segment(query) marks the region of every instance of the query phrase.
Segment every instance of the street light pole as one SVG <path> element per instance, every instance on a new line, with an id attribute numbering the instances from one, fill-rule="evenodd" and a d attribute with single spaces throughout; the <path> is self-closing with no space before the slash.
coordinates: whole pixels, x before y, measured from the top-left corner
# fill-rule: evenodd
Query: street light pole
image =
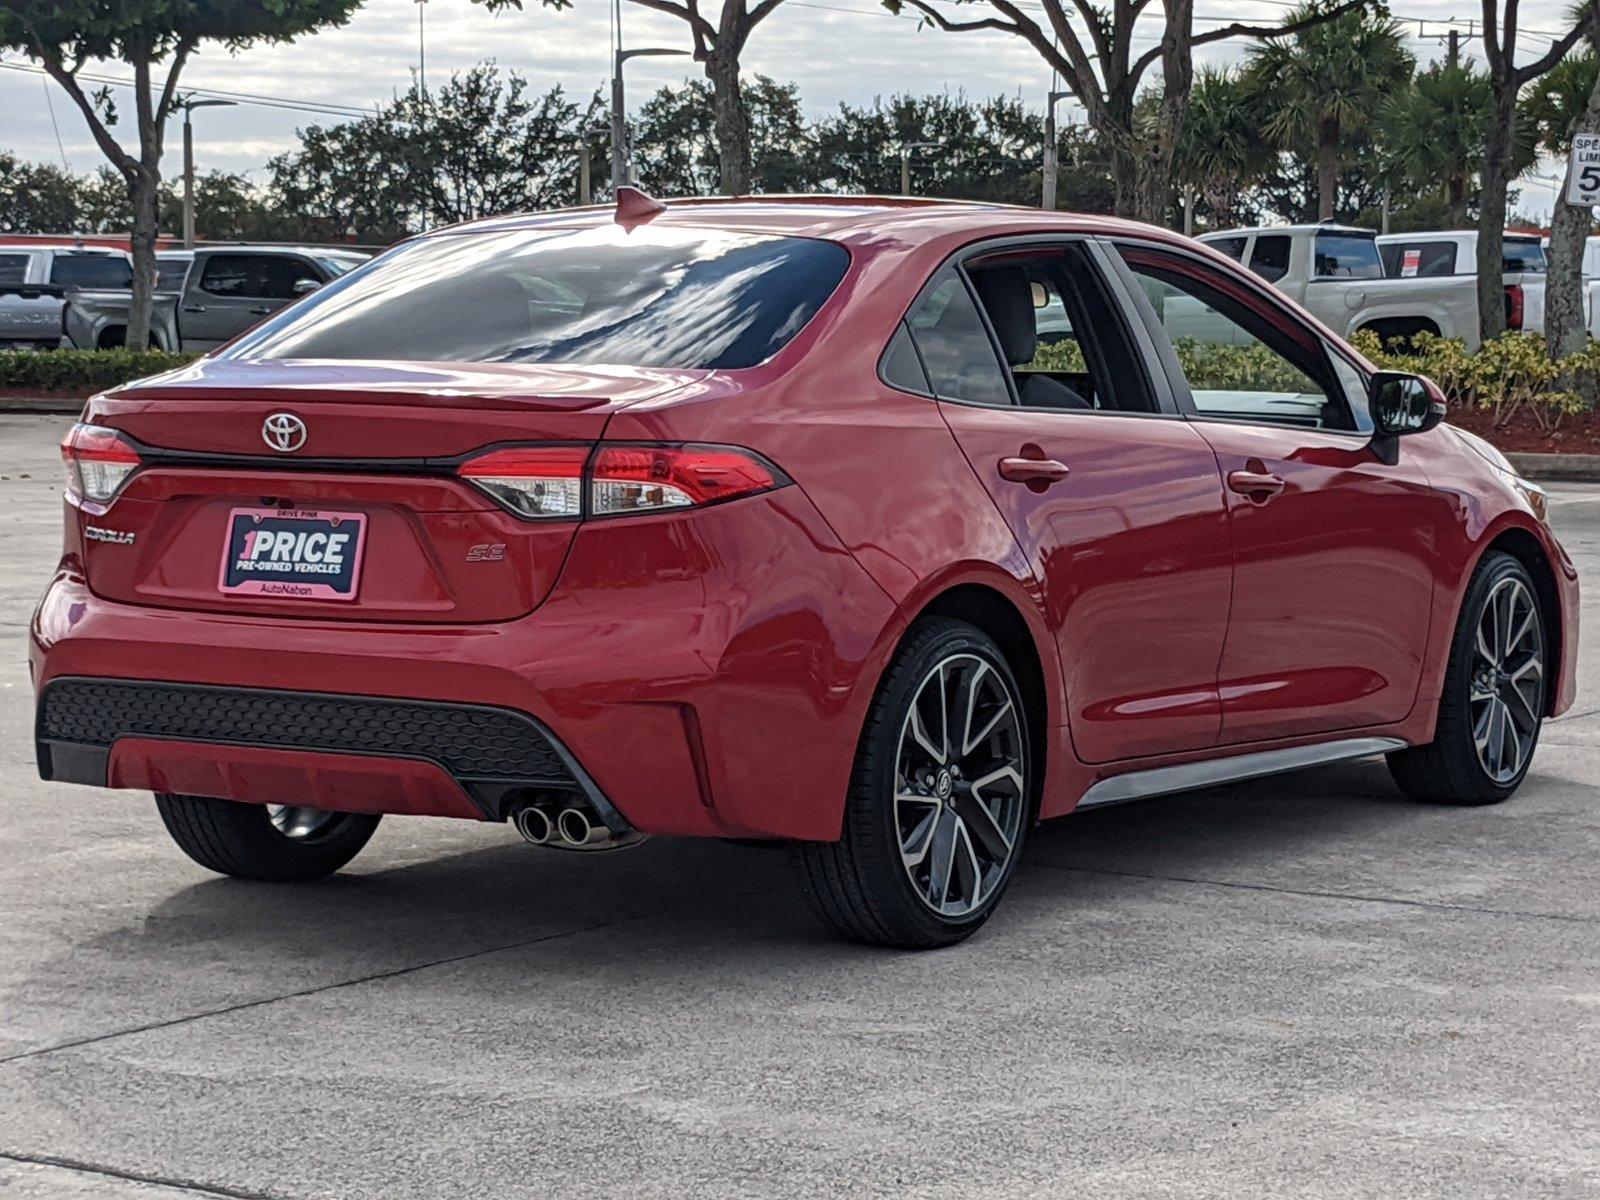
<path id="1" fill-rule="evenodd" d="M 1057 184 L 1058 164 L 1057 133 L 1055 106 L 1059 100 L 1067 98 L 1071 93 L 1063 91 L 1050 91 L 1047 98 L 1047 109 L 1044 128 L 1042 206 L 1046 210 L 1054 210 L 1057 206 Z"/>
<path id="2" fill-rule="evenodd" d="M 425 7 L 428 0 L 415 0 L 418 8 L 419 20 L 419 63 L 418 80 L 420 96 L 425 102 L 428 97 L 426 81 L 425 21 Z"/>
<path id="3" fill-rule="evenodd" d="M 194 249 L 196 240 L 195 219 L 194 164 L 191 112 L 195 108 L 233 106 L 235 102 L 221 99 L 199 100 L 188 98 L 181 103 L 184 112 L 183 133 L 183 245 L 185 249 Z"/>
<path id="4" fill-rule="evenodd" d="M 621 49 L 620 40 L 615 55 L 611 92 L 611 182 L 613 190 L 630 183 L 623 76 L 624 63 L 634 57 L 689 55 L 689 51 L 664 48 Z"/>

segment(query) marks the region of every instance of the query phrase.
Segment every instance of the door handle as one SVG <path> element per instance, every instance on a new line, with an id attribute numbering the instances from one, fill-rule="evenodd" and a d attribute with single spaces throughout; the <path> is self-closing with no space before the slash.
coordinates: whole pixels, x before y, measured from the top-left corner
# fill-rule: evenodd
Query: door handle
<path id="1" fill-rule="evenodd" d="M 1012 482 L 1049 484 L 1065 479 L 1071 469 L 1065 464 L 1052 459 L 1037 459 L 1025 457 L 1008 457 L 1000 460 L 998 470 L 1002 478 Z"/>
<path id="2" fill-rule="evenodd" d="M 1230 472 L 1227 478 L 1227 484 L 1230 490 L 1259 502 L 1267 500 L 1283 491 L 1286 484 L 1282 479 L 1270 473 L 1244 470 Z"/>
<path id="3" fill-rule="evenodd" d="M 248 309 L 249 314 L 254 315 L 268 315 L 274 310 L 270 307 L 261 306 L 257 307 L 252 307 Z"/>
<path id="4" fill-rule="evenodd" d="M 185 305 L 182 310 L 187 313 L 203 313 L 207 310 L 204 305 Z"/>

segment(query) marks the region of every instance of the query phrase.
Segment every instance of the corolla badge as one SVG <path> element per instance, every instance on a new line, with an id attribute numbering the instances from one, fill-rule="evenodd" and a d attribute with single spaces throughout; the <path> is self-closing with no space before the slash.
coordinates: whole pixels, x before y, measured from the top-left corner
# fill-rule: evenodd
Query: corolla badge
<path id="1" fill-rule="evenodd" d="M 291 413 L 279 412 L 266 417 L 263 424 L 262 437 L 267 445 L 278 452 L 287 453 L 295 451 L 304 445 L 307 437 L 307 428 L 303 420 Z"/>

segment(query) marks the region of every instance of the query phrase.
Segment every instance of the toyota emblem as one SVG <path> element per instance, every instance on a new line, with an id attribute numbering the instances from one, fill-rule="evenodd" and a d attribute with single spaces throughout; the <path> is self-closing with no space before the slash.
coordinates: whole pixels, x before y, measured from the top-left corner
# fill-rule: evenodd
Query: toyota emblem
<path id="1" fill-rule="evenodd" d="M 262 436 L 267 445 L 278 452 L 287 453 L 295 451 L 303 446 L 307 437 L 307 428 L 303 420 L 291 413 L 282 412 L 269 415 L 263 423 Z"/>

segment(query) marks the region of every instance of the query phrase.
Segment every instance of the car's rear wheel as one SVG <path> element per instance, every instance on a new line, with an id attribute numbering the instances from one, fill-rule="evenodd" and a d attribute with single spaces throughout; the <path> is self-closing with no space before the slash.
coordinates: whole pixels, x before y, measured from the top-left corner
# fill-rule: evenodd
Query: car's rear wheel
<path id="1" fill-rule="evenodd" d="M 791 852 L 804 890 L 815 911 L 827 923 L 852 939 L 907 948 L 929 948 L 952 944 L 970 935 L 991 915 L 1012 876 L 1033 816 L 1027 718 L 1016 679 L 997 644 L 975 626 L 946 617 L 920 621 L 908 634 L 877 691 L 858 750 L 840 840 L 834 843 L 796 843 Z"/>
<path id="2" fill-rule="evenodd" d="M 188 795 L 157 794 L 156 802 L 164 824 L 179 847 L 195 862 L 213 871 L 241 879 L 272 881 L 300 881 L 322 878 L 347 864 L 364 846 L 380 822 L 377 815 L 335 812 L 302 806 L 245 804 Z"/>
<path id="3" fill-rule="evenodd" d="M 1433 743 L 1389 754 L 1388 763 L 1398 785 L 1412 797 L 1440 803 L 1479 805 L 1501 802 L 1514 793 L 1528 771 L 1546 710 L 1547 644 L 1541 609 L 1533 580 L 1521 562 L 1509 555 L 1495 551 L 1484 558 L 1471 582 L 1453 641 Z"/>

